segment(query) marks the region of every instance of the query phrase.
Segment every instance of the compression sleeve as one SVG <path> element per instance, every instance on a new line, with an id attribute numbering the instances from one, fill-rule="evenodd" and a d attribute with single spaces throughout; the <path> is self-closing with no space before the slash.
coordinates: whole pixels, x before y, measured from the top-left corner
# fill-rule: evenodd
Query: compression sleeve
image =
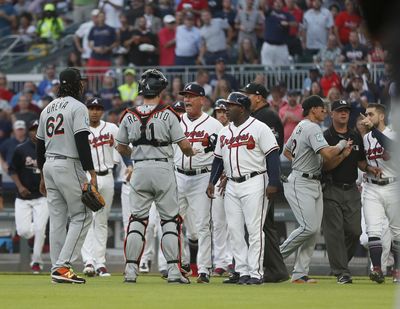
<path id="1" fill-rule="evenodd" d="M 378 140 L 379 144 L 385 148 L 385 150 L 389 150 L 394 144 L 392 140 L 386 136 L 380 131 L 376 128 L 374 127 L 372 130 L 372 136 Z"/>
<path id="2" fill-rule="evenodd" d="M 83 170 L 87 171 L 92 170 L 94 170 L 94 167 L 91 152 L 89 143 L 88 138 L 89 132 L 87 131 L 81 131 L 79 132 L 78 132 L 74 135 L 75 141 L 79 156 L 80 161 L 82 165 Z"/>
<path id="3" fill-rule="evenodd" d="M 210 182 L 214 185 L 217 183 L 223 171 L 223 160 L 220 158 L 214 157 L 214 159 L 212 165 L 210 180 Z"/>
<path id="4" fill-rule="evenodd" d="M 36 145 L 37 163 L 39 169 L 42 170 L 46 159 L 45 158 L 45 151 L 46 153 L 45 145 L 45 141 L 38 138 L 37 141 Z"/>
<path id="5" fill-rule="evenodd" d="M 279 153 L 278 149 L 275 149 L 266 156 L 266 160 L 267 172 L 269 179 L 269 185 L 276 187 L 280 187 L 280 164 Z"/>

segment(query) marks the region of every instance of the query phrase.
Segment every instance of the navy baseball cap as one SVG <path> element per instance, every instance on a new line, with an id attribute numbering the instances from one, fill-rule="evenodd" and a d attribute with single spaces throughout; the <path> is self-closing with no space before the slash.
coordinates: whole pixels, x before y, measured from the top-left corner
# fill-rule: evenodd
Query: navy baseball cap
<path id="1" fill-rule="evenodd" d="M 332 111 L 336 111 L 342 109 L 346 109 L 351 110 L 351 104 L 348 102 L 344 100 L 337 100 L 332 103 L 331 108 Z"/>
<path id="2" fill-rule="evenodd" d="M 86 77 L 82 77 L 79 70 L 74 68 L 67 68 L 60 73 L 59 78 L 61 84 L 63 85 L 75 83 L 78 81 L 87 79 Z"/>
<path id="3" fill-rule="evenodd" d="M 246 85 L 245 88 L 241 89 L 240 88 L 240 92 L 243 92 L 247 94 L 261 95 L 264 99 L 266 99 L 268 95 L 268 92 L 266 88 L 261 84 L 254 83 L 250 83 Z"/>
<path id="4" fill-rule="evenodd" d="M 196 83 L 189 83 L 185 85 L 184 90 L 179 92 L 179 94 L 185 96 L 183 95 L 190 94 L 196 96 L 205 96 L 205 92 L 203 87 Z"/>
<path id="5" fill-rule="evenodd" d="M 181 101 L 179 101 L 175 102 L 172 106 L 173 110 L 177 112 L 186 112 L 185 105 L 185 103 Z"/>
<path id="6" fill-rule="evenodd" d="M 89 108 L 92 107 L 99 107 L 103 109 L 104 109 L 104 105 L 102 100 L 101 98 L 97 98 L 95 97 L 90 99 L 86 102 L 86 106 Z"/>
<path id="7" fill-rule="evenodd" d="M 225 101 L 227 105 L 230 104 L 240 105 L 249 110 L 251 105 L 251 101 L 250 101 L 249 97 L 242 93 L 238 92 L 231 92 L 228 97 Z"/>
<path id="8" fill-rule="evenodd" d="M 215 103 L 214 111 L 218 110 L 222 110 L 226 111 L 227 110 L 226 101 L 223 99 L 218 99 Z"/>

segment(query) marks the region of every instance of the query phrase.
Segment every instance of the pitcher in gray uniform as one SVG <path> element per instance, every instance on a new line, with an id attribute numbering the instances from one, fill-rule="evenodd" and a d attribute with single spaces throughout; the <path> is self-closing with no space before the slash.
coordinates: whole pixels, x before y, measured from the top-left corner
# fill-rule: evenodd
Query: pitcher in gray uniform
<path id="1" fill-rule="evenodd" d="M 85 279 L 77 276 L 71 268 L 71 264 L 78 258 L 91 221 L 91 216 L 88 210 L 81 201 L 82 189 L 83 184 L 87 182 L 86 171 L 90 173 L 92 185 L 97 186 L 97 180 L 93 165 L 88 138 L 90 132 L 88 111 L 85 105 L 79 101 L 83 91 L 82 78 L 78 69 L 68 68 L 60 72 L 60 85 L 58 97 L 49 104 L 41 113 L 37 135 L 37 161 L 41 174 L 40 191 L 47 197 L 50 219 L 50 253 L 52 264 L 51 278 L 53 283 L 85 283 Z M 69 221 L 68 233 L 66 228 Z"/>
<path id="2" fill-rule="evenodd" d="M 283 258 L 287 258 L 293 252 L 297 251 L 297 255 L 291 280 L 294 283 L 316 283 L 316 280 L 308 278 L 309 266 L 314 249 L 316 238 L 321 225 L 323 210 L 323 203 L 321 183 L 321 172 L 323 160 L 334 160 L 343 151 L 345 151 L 351 147 L 352 141 L 341 140 L 336 146 L 329 146 L 323 135 L 322 131 L 318 124 L 324 120 L 326 112 L 323 100 L 318 96 L 310 96 L 304 100 L 302 106 L 305 119 L 298 124 L 284 147 L 284 154 L 292 163 L 292 171 L 284 185 L 284 194 L 300 226 L 290 234 L 280 248 Z"/>
<path id="3" fill-rule="evenodd" d="M 180 245 L 179 236 L 181 225 L 181 221 L 177 199 L 177 189 L 173 161 L 173 151 L 172 144 L 176 142 L 186 156 L 194 156 L 198 151 L 193 149 L 184 134 L 179 122 L 180 118 L 170 106 L 160 104 L 161 92 L 167 87 L 168 83 L 164 75 L 156 69 L 149 69 L 142 74 L 140 82 L 140 92 L 144 97 L 144 105 L 126 111 L 122 118 L 117 137 L 118 144 L 117 149 L 123 156 L 131 156 L 135 163 L 132 177 L 130 183 L 132 189 L 130 195 L 131 212 L 124 249 L 126 261 L 124 282 L 135 283 L 138 275 L 141 256 L 143 252 L 145 240 L 145 234 L 148 223 L 149 211 L 153 200 L 160 215 L 163 234 L 161 240 L 163 253 L 168 263 L 168 283 L 190 283 L 188 279 L 182 276 L 179 265 L 180 261 Z M 135 148 L 131 152 L 130 144 Z"/>

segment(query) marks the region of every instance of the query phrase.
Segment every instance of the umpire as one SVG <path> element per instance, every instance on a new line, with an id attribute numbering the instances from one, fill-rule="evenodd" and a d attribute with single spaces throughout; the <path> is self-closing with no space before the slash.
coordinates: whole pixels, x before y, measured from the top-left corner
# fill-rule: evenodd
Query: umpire
<path id="1" fill-rule="evenodd" d="M 356 185 L 356 180 L 358 177 L 358 167 L 362 170 L 369 168 L 366 163 L 362 138 L 356 131 L 348 127 L 351 104 L 343 100 L 337 100 L 332 103 L 332 123 L 331 127 L 324 131 L 324 136 L 329 145 L 335 145 L 341 140 L 353 140 L 353 146 L 348 150 L 343 150 L 339 156 L 330 161 L 324 162 L 324 180 L 325 184 L 323 192 L 323 231 L 327 248 L 328 256 L 331 269 L 339 284 L 347 284 L 352 283 L 351 275 L 348 267 L 348 263 L 352 258 L 359 242 L 359 238 L 361 234 L 361 195 Z"/>
<path id="2" fill-rule="evenodd" d="M 265 236 L 264 265 L 264 282 L 281 282 L 289 279 L 289 275 L 279 249 L 279 239 L 274 222 L 274 201 L 270 199 L 266 218 L 263 229 Z M 270 108 L 266 100 L 268 93 L 266 89 L 263 85 L 255 83 L 249 83 L 241 91 L 247 94 L 251 101 L 251 112 L 253 117 L 269 126 L 275 136 L 280 148 L 279 152 L 282 153 L 284 138 L 284 132 L 282 123 L 277 113 Z"/>

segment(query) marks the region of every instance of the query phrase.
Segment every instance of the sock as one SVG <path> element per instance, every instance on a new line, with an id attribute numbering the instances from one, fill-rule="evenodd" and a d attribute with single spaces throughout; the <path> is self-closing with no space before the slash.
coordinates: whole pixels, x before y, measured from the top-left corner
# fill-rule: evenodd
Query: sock
<path id="1" fill-rule="evenodd" d="M 382 245 L 381 240 L 381 239 L 377 237 L 370 237 L 368 240 L 368 244 L 370 256 L 371 261 L 374 267 L 378 267 L 381 268 Z"/>
<path id="2" fill-rule="evenodd" d="M 400 268 L 400 241 L 393 241 L 392 243 L 392 247 L 391 247 L 394 259 L 394 268 L 395 270 L 399 270 Z"/>
<path id="3" fill-rule="evenodd" d="M 198 240 L 195 240 L 189 239 L 189 243 L 190 257 L 190 263 L 192 264 L 196 264 L 197 262 L 198 244 Z"/>

